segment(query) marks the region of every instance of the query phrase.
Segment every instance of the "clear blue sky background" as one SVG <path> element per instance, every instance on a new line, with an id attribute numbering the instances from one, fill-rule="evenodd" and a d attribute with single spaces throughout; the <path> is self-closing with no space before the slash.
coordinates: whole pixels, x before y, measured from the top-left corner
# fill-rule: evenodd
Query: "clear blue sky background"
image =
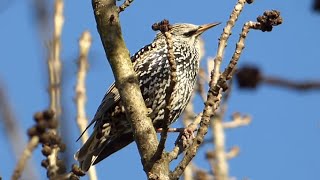
<path id="1" fill-rule="evenodd" d="M 285 179 L 298 180 L 302 179 L 315 180 L 320 179 L 320 146 L 319 142 L 320 132 L 319 126 L 320 120 L 319 108 L 320 104 L 320 93 L 315 91 L 302 93 L 274 87 L 263 86 L 254 91 L 244 91 L 234 88 L 229 104 L 228 116 L 235 111 L 249 114 L 254 118 L 251 126 L 227 130 L 226 138 L 228 147 L 239 145 L 242 151 L 238 157 L 229 161 L 230 169 L 230 175 L 239 179 L 246 177 L 255 180 L 278 180 Z M 283 25 L 277 27 L 270 33 L 251 31 L 246 42 L 246 47 L 240 61 L 240 65 L 251 63 L 259 66 L 266 75 L 278 75 L 288 79 L 297 80 L 319 79 L 320 75 L 319 47 L 320 37 L 320 15 L 311 10 L 312 1 L 283 1 L 271 0 L 269 1 L 258 1 L 245 7 L 229 41 L 225 56 L 225 61 L 230 58 L 242 26 L 247 20 L 253 20 L 265 10 L 274 9 L 280 10 L 284 20 Z M 0 20 L 1 24 L 0 33 L 0 78 L 5 87 L 23 131 L 33 125 L 32 116 L 36 111 L 44 110 L 48 105 L 47 85 L 46 52 L 34 19 L 33 4 L 28 1 L 6 1 L 0 1 Z M 90 1 L 65 1 L 65 25 L 63 29 L 62 43 L 63 49 L 62 54 L 64 74 L 64 88 L 65 92 L 63 96 L 65 115 L 68 127 L 68 132 L 72 132 L 67 138 L 70 142 L 68 146 L 73 153 L 79 148 L 80 144 L 75 142 L 79 134 L 75 124 L 75 107 L 73 102 L 76 66 L 75 62 L 78 52 L 78 46 L 77 41 L 84 30 L 89 30 L 93 37 L 93 43 L 90 55 L 90 70 L 87 81 L 88 100 L 87 111 L 89 119 L 93 116 L 106 90 L 113 80 L 113 76 L 105 57 L 103 49 L 97 31 Z M 171 23 L 184 22 L 198 24 L 214 22 L 223 22 L 220 26 L 207 32 L 203 37 L 206 48 L 206 57 L 215 55 L 218 39 L 236 1 L 179 1 L 166 1 L 136 1 L 121 15 L 121 19 L 124 36 L 131 54 L 146 44 L 151 42 L 155 34 L 150 28 L 152 24 L 165 18 L 169 19 Z M 97 165 L 99 179 L 145 179 L 136 146 L 133 144 Z M 9 179 L 15 164 L 14 155 L 1 124 L 0 143 L 1 162 L 0 167 L 0 175 L 5 179 Z M 197 165 L 208 170 L 209 166 L 202 153 L 213 147 L 207 146 L 200 151 L 196 161 Z M 37 171 L 41 174 L 40 179 L 45 179 L 45 170 L 38 165 L 42 157 L 38 147 L 33 160 L 37 165 Z M 200 102 L 196 112 L 201 112 L 203 106 Z M 173 126 L 180 127 L 179 122 Z"/>

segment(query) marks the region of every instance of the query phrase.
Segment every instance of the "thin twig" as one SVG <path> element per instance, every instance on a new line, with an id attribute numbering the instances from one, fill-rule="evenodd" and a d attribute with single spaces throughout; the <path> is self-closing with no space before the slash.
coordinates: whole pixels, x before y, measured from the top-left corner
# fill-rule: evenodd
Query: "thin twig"
<path id="1" fill-rule="evenodd" d="M 198 79 L 197 84 L 196 84 L 198 91 L 193 91 L 192 95 L 188 104 L 184 111 L 182 118 L 182 120 L 184 127 L 186 127 L 190 124 L 192 123 L 194 116 L 195 112 L 194 111 L 193 101 L 196 93 L 202 94 L 201 93 L 201 88 L 203 88 L 203 86 L 200 81 L 203 79 L 199 78 Z M 193 172 L 192 165 L 193 167 L 193 162 L 190 162 L 188 166 L 186 167 L 184 172 L 183 175 L 184 180 L 193 180 Z M 179 150 L 178 148 L 177 150 Z"/>
<path id="2" fill-rule="evenodd" d="M 54 30 L 53 35 L 52 46 L 49 59 L 48 58 L 49 78 L 50 87 L 49 85 L 50 104 L 50 108 L 55 111 L 55 115 L 57 119 L 59 119 L 61 112 L 61 105 L 60 101 L 61 95 L 61 72 L 62 66 L 60 57 L 61 53 L 61 37 L 62 29 L 64 21 L 63 11 L 64 5 L 63 0 L 56 0 L 55 3 L 54 24 Z"/>
<path id="3" fill-rule="evenodd" d="M 228 180 L 229 177 L 228 172 L 228 165 L 226 157 L 225 146 L 225 135 L 221 116 L 215 115 L 211 121 L 212 133 L 215 150 L 215 160 L 214 167 L 213 165 L 215 179 L 220 180 Z"/>
<path id="4" fill-rule="evenodd" d="M 9 101 L 9 100 L 5 91 L 4 85 L 0 82 L 0 114 L 2 117 L 1 119 L 3 120 L 4 132 L 8 136 L 10 144 L 12 147 L 15 157 L 19 157 L 26 143 L 24 142 L 23 137 L 23 136 L 19 123 L 16 118 L 14 112 L 13 108 Z M 27 167 L 26 168 L 26 178 L 36 178 L 35 167 L 34 169 L 33 163 L 29 162 Z"/>
<path id="5" fill-rule="evenodd" d="M 186 143 L 184 139 L 182 138 L 182 134 L 180 134 L 177 138 L 176 140 L 174 149 L 170 152 L 168 154 L 168 158 L 170 162 L 175 159 L 185 150 L 187 146 L 185 145 Z M 198 125 L 201 121 L 202 113 L 201 113 L 197 115 L 197 116 L 192 123 L 191 123 L 183 130 L 187 129 L 188 129 L 192 132 L 197 129 Z M 182 132 L 184 131 L 180 132 L 180 133 L 184 133 Z M 187 145 L 189 145 L 188 143 L 187 141 Z"/>
<path id="6" fill-rule="evenodd" d="M 283 87 L 291 89 L 300 91 L 315 90 L 320 90 L 320 81 L 311 81 L 299 82 L 291 81 L 286 79 L 275 77 L 267 76 L 263 76 L 261 80 L 263 81 L 261 82 L 269 85 Z"/>
<path id="7" fill-rule="evenodd" d="M 76 96 L 75 97 L 75 101 L 77 108 L 76 107 L 77 112 L 77 116 L 76 121 L 80 132 L 84 132 L 81 139 L 82 143 L 84 144 L 89 137 L 89 135 L 87 131 L 85 132 L 88 122 L 87 115 L 86 117 L 85 105 L 87 100 L 86 93 L 86 88 L 85 81 L 88 69 L 88 54 L 91 44 L 91 36 L 89 32 L 85 31 L 81 36 L 80 40 L 79 41 L 79 49 L 80 51 L 78 60 L 77 65 L 78 65 L 77 80 L 75 91 Z"/>
<path id="8" fill-rule="evenodd" d="M 171 179 L 177 179 L 182 173 L 185 168 L 189 163 L 192 159 L 196 153 L 200 145 L 203 141 L 204 136 L 207 132 L 211 116 L 212 116 L 214 111 L 218 108 L 220 102 L 221 96 L 221 87 L 224 82 L 220 81 L 219 84 L 215 83 L 216 76 L 217 72 L 219 74 L 220 65 L 222 60 L 222 56 L 225 48 L 227 39 L 231 33 L 231 29 L 233 26 L 235 21 L 238 17 L 244 5 L 245 1 L 243 0 L 239 0 L 233 11 L 229 21 L 228 22 L 220 39 L 219 44 L 218 50 L 215 63 L 215 68 L 213 72 L 212 70 L 211 76 L 211 80 L 209 84 L 210 88 L 208 92 L 207 99 L 204 110 L 199 130 L 196 137 L 193 142 L 193 143 L 186 151 L 185 155 L 173 172 L 171 174 Z"/>
<path id="9" fill-rule="evenodd" d="M 63 14 L 64 4 L 63 0 L 55 0 L 54 21 L 54 30 L 53 35 L 52 48 L 50 54 L 50 58 L 48 59 L 49 77 L 49 81 L 50 109 L 55 112 L 55 119 L 59 122 L 60 117 L 61 113 L 61 74 L 62 66 L 60 57 L 61 55 L 61 37 L 62 29 L 64 22 L 64 16 Z M 51 154 L 48 156 L 49 164 L 48 169 L 48 174 L 54 176 L 58 174 L 57 172 L 59 168 L 57 165 L 57 160 L 59 151 L 59 147 L 54 147 Z M 48 131 L 56 135 L 58 132 L 57 128 L 53 128 Z"/>
<path id="10" fill-rule="evenodd" d="M 89 137 L 89 135 L 87 131 L 85 131 L 88 123 L 88 120 L 86 115 L 85 106 L 87 100 L 86 93 L 86 88 L 85 81 L 88 69 L 89 64 L 88 63 L 88 55 L 91 44 L 91 36 L 89 31 L 85 31 L 81 36 L 79 42 L 79 52 L 80 50 L 79 56 L 78 63 L 77 61 L 78 66 L 77 81 L 75 89 L 76 93 L 75 101 L 77 108 L 77 117 L 76 119 L 79 130 L 83 133 L 81 137 L 82 144 L 84 144 Z M 89 176 L 90 180 L 97 180 L 96 169 L 94 166 L 89 169 Z"/>
<path id="11" fill-rule="evenodd" d="M 224 29 L 224 34 L 220 40 L 219 47 L 221 46 L 224 48 L 219 48 L 218 51 L 219 56 L 216 57 L 217 61 L 215 61 L 215 68 L 211 75 L 211 81 L 209 84 L 210 87 L 208 93 L 207 101 L 206 101 L 200 126 L 197 135 L 192 144 L 187 150 L 185 155 L 182 160 L 172 173 L 171 178 L 175 179 L 179 177 L 182 173 L 184 169 L 187 165 L 192 159 L 197 151 L 199 146 L 203 142 L 204 136 L 207 133 L 210 120 L 214 112 L 218 107 L 220 103 L 221 97 L 221 92 L 226 90 L 227 88 L 226 80 L 231 79 L 233 70 L 236 66 L 241 54 L 244 47 L 244 40 L 246 37 L 249 29 L 246 29 L 247 26 L 252 27 L 254 26 L 250 22 L 245 24 L 236 47 L 236 49 L 228 66 L 215 83 L 216 76 L 215 72 L 219 71 L 220 65 L 216 63 L 221 63 L 223 53 L 225 45 L 227 39 L 229 34 L 231 33 L 231 29 L 234 23 L 230 20 L 226 27 L 230 27 Z M 239 0 L 230 18 L 231 19 L 236 20 L 244 5 L 245 1 Z"/>
<path id="12" fill-rule="evenodd" d="M 249 125 L 251 122 L 252 121 L 250 116 L 242 116 L 238 113 L 234 113 L 232 117 L 232 120 L 231 121 L 223 122 L 223 128 L 235 128 L 237 127 Z"/>
<path id="13" fill-rule="evenodd" d="M 215 159 L 213 160 L 209 160 L 211 165 L 212 171 L 215 178 L 215 179 L 220 180 L 225 180 L 229 179 L 229 166 L 227 160 L 225 149 L 226 140 L 225 139 L 225 133 L 223 125 L 223 120 L 228 106 L 227 105 L 228 100 L 230 96 L 231 90 L 231 88 L 228 88 L 223 94 L 219 109 L 217 109 L 215 115 L 211 120 L 210 125 L 212 129 L 212 144 L 214 145 L 214 149 Z M 230 79 L 228 87 L 230 87 L 231 83 Z"/>
<path id="14" fill-rule="evenodd" d="M 125 0 L 123 4 L 119 6 L 118 11 L 119 13 L 123 11 L 128 7 L 130 6 L 130 4 L 135 0 Z"/>
<path id="15" fill-rule="evenodd" d="M 23 171 L 27 162 L 27 161 L 31 156 L 33 151 L 37 146 L 39 143 L 39 137 L 37 136 L 33 136 L 30 140 L 27 146 L 24 150 L 19 160 L 12 176 L 12 179 L 14 180 L 18 180 L 20 178 Z"/>
<path id="16" fill-rule="evenodd" d="M 234 158 L 239 155 L 240 151 L 240 148 L 237 146 L 233 146 L 225 155 L 228 161 L 229 160 L 231 159 Z"/>
<path id="17" fill-rule="evenodd" d="M 214 67 L 212 85 L 210 86 L 212 86 L 217 83 L 217 81 L 220 75 L 220 68 L 222 61 L 224 53 L 225 47 L 227 46 L 227 42 L 232 32 L 232 28 L 233 28 L 243 8 L 246 1 L 247 0 L 238 0 L 238 1 L 233 10 L 227 23 L 227 24 L 223 30 L 223 32 L 220 37 L 219 39 L 219 43 L 217 52 L 216 56 L 214 60 Z"/>
<path id="18" fill-rule="evenodd" d="M 172 109 L 172 102 L 174 97 L 172 95 L 175 90 L 175 86 L 177 81 L 177 66 L 175 60 L 174 52 L 173 47 L 173 43 L 172 36 L 170 31 L 171 27 L 168 20 L 163 20 L 162 22 L 156 23 L 152 26 L 153 30 L 160 30 L 165 37 L 166 41 L 167 49 L 167 56 L 170 67 L 170 82 L 169 86 L 166 90 L 166 95 L 165 100 L 166 106 L 164 110 L 164 121 L 162 125 L 162 129 L 161 136 L 158 148 L 155 159 L 160 158 L 163 151 L 165 147 L 165 143 L 167 138 L 167 134 L 169 125 L 172 118 L 170 115 L 170 113 Z"/>

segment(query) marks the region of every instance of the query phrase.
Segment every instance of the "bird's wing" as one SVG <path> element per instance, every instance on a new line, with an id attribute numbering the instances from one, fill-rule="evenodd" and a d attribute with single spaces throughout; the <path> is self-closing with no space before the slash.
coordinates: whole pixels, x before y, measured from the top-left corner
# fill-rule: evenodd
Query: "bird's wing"
<path id="1" fill-rule="evenodd" d="M 109 88 L 101 102 L 100 106 L 98 108 L 94 117 L 87 127 L 86 128 L 82 133 L 77 140 L 78 141 L 88 129 L 90 126 L 94 124 L 97 120 L 102 119 L 104 115 L 107 111 L 109 109 L 115 105 L 120 99 L 120 95 L 117 88 L 115 87 L 115 83 L 113 83 Z"/>
<path id="2" fill-rule="evenodd" d="M 97 134 L 102 130 L 97 130 L 100 126 L 104 124 L 105 117 L 107 120 L 108 118 L 104 116 L 106 116 L 106 112 L 115 107 L 118 103 L 120 99 L 120 96 L 118 91 L 114 83 L 113 83 L 108 90 L 105 95 L 93 119 L 90 123 L 86 129 L 81 135 L 79 138 L 80 139 L 83 134 L 91 125 L 95 123 L 95 129 L 88 140 L 86 142 L 79 150 L 75 155 L 75 158 L 79 161 L 80 161 L 81 168 L 87 171 L 90 167 L 93 162 L 99 157 L 99 155 L 107 144 L 108 144 L 111 139 L 116 138 L 116 137 L 111 136 L 108 138 L 97 138 Z M 106 126 L 102 126 L 106 129 L 111 128 L 111 126 L 108 122 Z"/>
<path id="3" fill-rule="evenodd" d="M 117 103 L 120 99 L 120 95 L 118 90 L 115 86 L 115 83 L 113 83 L 108 90 L 105 95 L 102 101 L 101 102 L 100 106 L 99 106 L 95 115 L 92 121 L 96 121 L 102 118 L 107 111 Z"/>

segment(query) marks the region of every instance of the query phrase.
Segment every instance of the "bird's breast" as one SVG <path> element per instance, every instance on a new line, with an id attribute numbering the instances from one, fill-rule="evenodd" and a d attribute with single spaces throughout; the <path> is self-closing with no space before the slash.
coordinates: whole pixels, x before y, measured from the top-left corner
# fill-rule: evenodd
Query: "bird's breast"
<path id="1" fill-rule="evenodd" d="M 174 51 L 175 61 L 177 65 L 177 81 L 174 90 L 171 94 L 167 94 L 167 88 L 170 86 L 171 76 L 170 77 L 171 69 L 167 56 L 168 51 L 166 47 L 161 48 L 157 48 L 152 52 L 144 53 L 144 58 L 137 60 L 135 66 L 139 79 L 141 90 L 147 107 L 153 111 L 150 116 L 154 123 L 155 124 L 160 124 L 164 117 L 164 109 L 167 105 L 165 100 L 167 96 L 173 96 L 171 104 L 172 109 L 170 113 L 171 118 L 169 122 L 174 122 L 185 108 L 192 94 L 196 80 L 196 78 L 199 68 L 199 56 L 195 49 L 187 46 L 179 47 L 181 46 L 174 46 Z"/>

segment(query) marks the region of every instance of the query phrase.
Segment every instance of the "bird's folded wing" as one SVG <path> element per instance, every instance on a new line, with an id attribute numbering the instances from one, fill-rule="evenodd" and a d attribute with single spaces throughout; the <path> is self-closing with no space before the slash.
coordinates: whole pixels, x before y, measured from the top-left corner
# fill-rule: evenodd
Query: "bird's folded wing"
<path id="1" fill-rule="evenodd" d="M 91 125 L 92 125 L 98 120 L 102 118 L 103 118 L 104 114 L 108 111 L 108 109 L 112 108 L 120 99 L 120 95 L 117 88 L 115 87 L 115 83 L 113 83 L 109 88 L 104 97 L 94 117 L 87 127 L 86 128 L 82 133 L 77 140 L 78 141 Z"/>

